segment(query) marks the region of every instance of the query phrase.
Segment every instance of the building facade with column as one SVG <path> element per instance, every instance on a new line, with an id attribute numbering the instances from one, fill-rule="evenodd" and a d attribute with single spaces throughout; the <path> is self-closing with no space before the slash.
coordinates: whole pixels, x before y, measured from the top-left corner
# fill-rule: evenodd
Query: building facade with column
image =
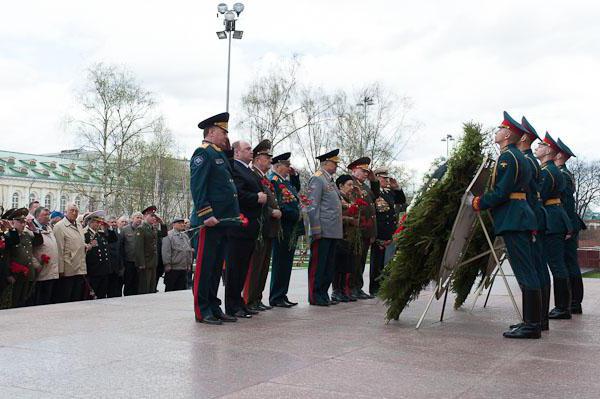
<path id="1" fill-rule="evenodd" d="M 69 202 L 75 202 L 82 211 L 91 210 L 99 195 L 99 181 L 98 172 L 93 165 L 83 159 L 79 159 L 80 151 L 68 151 L 57 154 L 45 155 L 40 155 L 6 151 L 0 150 L 0 204 L 5 209 L 16 207 L 25 207 L 35 199 L 51 210 L 57 210 L 64 211 Z"/>

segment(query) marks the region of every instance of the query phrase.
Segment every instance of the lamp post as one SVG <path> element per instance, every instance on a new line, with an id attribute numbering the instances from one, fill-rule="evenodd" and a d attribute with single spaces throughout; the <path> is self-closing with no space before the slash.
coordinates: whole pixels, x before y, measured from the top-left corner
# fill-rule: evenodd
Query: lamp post
<path id="1" fill-rule="evenodd" d="M 370 106 L 374 105 L 374 103 L 373 98 L 365 95 L 364 97 L 359 100 L 361 101 L 355 105 L 358 107 L 363 107 L 363 115 L 364 131 L 366 134 L 367 128 L 367 107 Z M 363 152 L 363 148 L 362 145 L 363 143 L 362 136 L 361 134 L 359 139 L 360 147 L 360 151 Z"/>
<path id="2" fill-rule="evenodd" d="M 231 43 L 231 39 L 242 39 L 243 31 L 239 31 L 235 29 L 236 22 L 245 7 L 243 3 L 235 3 L 232 10 L 229 10 L 227 4 L 221 2 L 217 7 L 218 12 L 217 17 L 219 17 L 219 14 L 223 16 L 223 23 L 225 30 L 216 32 L 219 39 L 228 39 L 227 77 L 226 102 L 226 111 L 229 112 L 230 73 Z"/>
<path id="3" fill-rule="evenodd" d="M 446 159 L 448 159 L 449 155 L 449 145 L 450 141 L 454 141 L 455 140 L 453 136 L 451 134 L 447 134 L 444 138 L 441 139 L 442 142 L 446 142 Z"/>

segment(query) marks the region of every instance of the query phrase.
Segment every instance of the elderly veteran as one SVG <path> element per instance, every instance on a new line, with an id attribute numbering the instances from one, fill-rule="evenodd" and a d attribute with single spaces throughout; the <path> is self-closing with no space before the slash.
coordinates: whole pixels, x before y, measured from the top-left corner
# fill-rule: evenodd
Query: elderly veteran
<path id="1" fill-rule="evenodd" d="M 193 259 L 193 250 L 188 236 L 185 232 L 185 218 L 175 218 L 172 223 L 172 228 L 167 235 L 162 241 L 162 259 L 165 271 L 164 279 L 165 285 L 165 292 L 170 291 L 183 290 L 187 289 L 187 274 L 191 267 Z"/>
<path id="2" fill-rule="evenodd" d="M 34 212 L 35 219 L 39 228 L 39 232 L 43 239 L 43 243 L 39 246 L 33 248 L 33 264 L 36 269 L 37 275 L 34 297 L 34 301 L 35 305 L 44 305 L 52 303 L 53 293 L 59 274 L 58 248 L 52 227 L 50 221 L 50 211 L 44 207 L 37 207 Z"/>
<path id="3" fill-rule="evenodd" d="M 86 258 L 88 281 L 95 293 L 97 299 L 108 298 L 109 275 L 111 271 L 111 264 L 109 243 L 117 242 L 118 238 L 115 231 L 108 229 L 108 224 L 104 221 L 105 213 L 102 209 L 89 214 L 85 217 L 84 221 L 87 226 L 84 233 L 85 243 L 90 246 L 86 254 Z"/>

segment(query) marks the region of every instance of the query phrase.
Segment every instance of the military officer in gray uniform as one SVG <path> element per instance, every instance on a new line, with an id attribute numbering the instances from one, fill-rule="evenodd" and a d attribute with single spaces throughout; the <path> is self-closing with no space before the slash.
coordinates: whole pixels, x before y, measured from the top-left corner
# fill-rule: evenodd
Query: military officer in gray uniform
<path id="1" fill-rule="evenodd" d="M 328 306 L 339 302 L 330 300 L 328 293 L 329 287 L 332 282 L 335 269 L 334 261 L 337 241 L 343 239 L 342 209 L 341 196 L 332 177 L 336 172 L 339 161 L 339 149 L 331 151 L 316 158 L 321 162 L 320 167 L 310 179 L 308 185 L 308 201 L 309 233 L 311 240 L 310 259 L 308 275 L 309 304 L 320 306 Z"/>

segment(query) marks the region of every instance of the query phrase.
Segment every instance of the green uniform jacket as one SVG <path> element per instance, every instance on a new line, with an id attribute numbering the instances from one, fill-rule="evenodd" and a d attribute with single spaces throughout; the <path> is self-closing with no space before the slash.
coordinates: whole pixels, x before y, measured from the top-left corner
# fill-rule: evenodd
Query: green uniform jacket
<path id="1" fill-rule="evenodd" d="M 535 230 L 537 226 L 537 221 L 534 213 L 526 200 L 514 199 L 510 198 L 511 193 L 526 193 L 531 176 L 530 170 L 526 165 L 527 160 L 513 143 L 503 149 L 496 162 L 493 172 L 489 191 L 480 198 L 480 209 L 490 209 L 494 222 L 495 235 L 501 235 L 506 232 L 529 231 Z"/>
<path id="2" fill-rule="evenodd" d="M 361 207 L 360 216 L 360 223 L 361 235 L 363 239 L 373 239 L 377 237 L 377 225 L 376 216 L 375 199 L 380 196 L 380 186 L 378 181 L 374 181 L 370 182 L 370 186 L 365 183 L 361 183 L 358 179 L 353 178 L 354 184 L 354 188 L 351 193 L 350 196 L 353 202 L 360 198 L 367 202 L 369 206 Z"/>
<path id="3" fill-rule="evenodd" d="M 560 200 L 561 196 L 561 192 L 565 190 L 565 180 L 564 176 L 559 170 L 553 161 L 549 161 L 542 165 L 542 180 L 540 193 L 547 216 L 546 223 L 546 234 L 565 234 L 572 230 L 571 223 L 562 203 L 551 205 L 546 204 L 550 200 Z"/>
<path id="4" fill-rule="evenodd" d="M 543 207 L 543 203 L 541 199 L 540 191 L 541 179 L 541 168 L 538 161 L 533 154 L 532 150 L 529 149 L 523 152 L 523 153 L 527 161 L 525 165 L 531 171 L 532 178 L 529 182 L 527 194 L 527 201 L 534 212 L 537 220 L 537 231 L 541 232 L 545 231 L 546 225 L 546 214 Z"/>
<path id="5" fill-rule="evenodd" d="M 561 193 L 561 200 L 563 204 L 565 210 L 570 219 L 573 230 L 576 233 L 583 229 L 585 225 L 579 216 L 576 211 L 575 200 L 575 193 L 576 189 L 573 175 L 564 164 L 558 167 L 560 171 L 564 175 L 565 181 L 565 189 Z"/>
<path id="6" fill-rule="evenodd" d="M 290 232 L 296 229 L 297 236 L 304 234 L 304 227 L 301 219 L 300 208 L 300 199 L 298 193 L 300 189 L 300 180 L 298 175 L 290 176 L 290 180 L 285 179 L 275 172 L 270 172 L 269 177 L 274 189 L 279 208 L 282 213 L 281 226 L 285 233 Z"/>
<path id="7" fill-rule="evenodd" d="M 167 227 L 163 224 L 160 225 L 160 231 L 158 231 L 152 226 L 145 221 L 135 230 L 135 237 L 134 241 L 135 251 L 135 264 L 138 269 L 156 268 L 158 264 L 158 241 L 159 237 L 164 237 L 168 234 Z"/>
<path id="8" fill-rule="evenodd" d="M 276 219 L 272 217 L 273 210 L 279 210 L 278 200 L 277 199 L 275 189 L 269 177 L 261 172 L 259 169 L 253 166 L 252 170 L 260 179 L 263 190 L 267 195 L 267 202 L 262 210 L 262 227 L 261 231 L 264 238 L 276 238 L 281 228 L 281 224 L 280 219 Z"/>
<path id="9" fill-rule="evenodd" d="M 33 247 L 38 246 L 43 244 L 43 238 L 41 234 L 37 233 L 32 233 L 26 230 L 19 234 L 19 242 L 16 244 L 9 247 L 9 256 L 8 254 L 9 262 L 13 261 L 25 266 L 29 269 L 28 279 L 31 283 L 36 280 L 36 270 L 33 264 Z"/>
<path id="10" fill-rule="evenodd" d="M 217 146 L 205 141 L 194 153 L 190 162 L 190 186 L 194 207 L 190 220 L 192 226 L 199 226 L 207 219 L 214 216 L 218 219 L 227 218 L 237 218 L 240 214 L 236 187 L 233 180 L 230 163 L 224 152 Z M 222 226 L 240 225 L 235 222 L 223 222 Z"/>

